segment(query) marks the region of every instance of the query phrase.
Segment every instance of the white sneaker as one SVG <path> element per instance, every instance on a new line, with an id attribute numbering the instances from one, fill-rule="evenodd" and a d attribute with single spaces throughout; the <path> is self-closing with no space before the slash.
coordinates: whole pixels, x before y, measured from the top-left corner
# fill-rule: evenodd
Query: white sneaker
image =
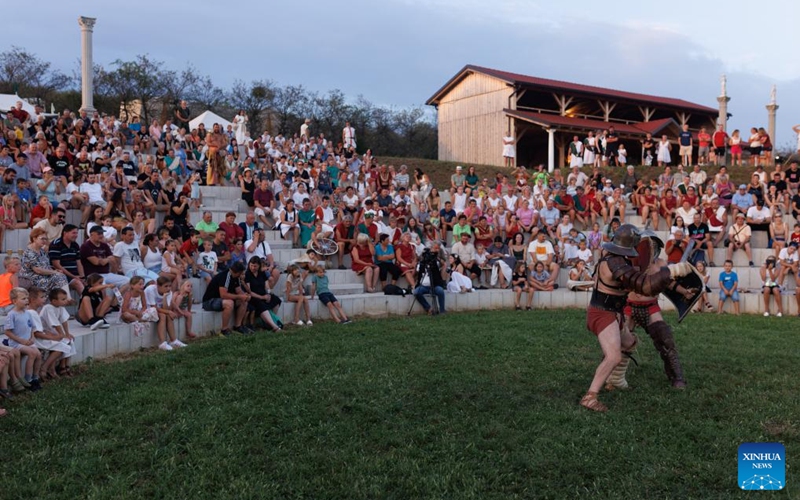
<path id="1" fill-rule="evenodd" d="M 104 320 L 101 319 L 90 325 L 90 329 L 93 331 L 97 330 L 99 328 L 104 324 Z"/>
<path id="2" fill-rule="evenodd" d="M 764 317 L 768 317 L 770 316 L 769 312 L 765 312 L 763 315 Z"/>
<path id="3" fill-rule="evenodd" d="M 176 348 L 180 348 L 187 347 L 187 345 L 179 340 L 180 339 L 176 339 L 175 341 L 170 343 L 171 346 Z"/>
<path id="4" fill-rule="evenodd" d="M 303 326 L 305 324 L 302 320 L 298 320 L 296 323 L 293 323 L 298 326 Z"/>
<path id="5" fill-rule="evenodd" d="M 174 350 L 172 346 L 165 341 L 160 344 L 158 348 L 161 350 L 167 351 L 171 351 Z"/>
<path id="6" fill-rule="evenodd" d="M 778 318 L 782 317 L 782 313 L 780 312 L 776 314 L 776 317 L 780 317 Z"/>
<path id="7" fill-rule="evenodd" d="M 311 320 L 307 320 L 306 325 L 307 326 L 313 326 L 313 322 Z"/>

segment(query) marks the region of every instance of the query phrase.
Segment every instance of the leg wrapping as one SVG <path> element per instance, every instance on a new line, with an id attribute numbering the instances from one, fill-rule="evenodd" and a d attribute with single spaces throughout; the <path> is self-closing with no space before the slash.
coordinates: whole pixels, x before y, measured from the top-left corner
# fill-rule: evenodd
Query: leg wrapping
<path id="1" fill-rule="evenodd" d="M 662 320 L 648 325 L 647 332 L 652 339 L 657 350 L 663 361 L 665 372 L 673 385 L 681 386 L 685 385 L 684 376 L 677 349 L 675 345 L 674 338 L 672 331 L 668 324 Z"/>

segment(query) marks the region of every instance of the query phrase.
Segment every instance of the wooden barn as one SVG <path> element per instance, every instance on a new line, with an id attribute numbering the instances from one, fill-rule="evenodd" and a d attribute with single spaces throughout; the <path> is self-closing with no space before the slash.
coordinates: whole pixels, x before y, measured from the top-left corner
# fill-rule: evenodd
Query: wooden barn
<path id="1" fill-rule="evenodd" d="M 683 123 L 688 123 L 691 131 L 697 133 L 703 126 L 712 134 L 718 119 L 718 110 L 678 99 L 647 95 L 516 74 L 467 64 L 425 103 L 437 107 L 439 160 L 503 166 L 502 138 L 508 134 L 516 139 L 517 164 L 530 166 L 542 163 L 552 167 L 566 165 L 568 146 L 575 134 L 584 139 L 589 131 L 598 132 L 613 126 L 628 151 L 629 163 L 639 165 L 641 156 L 641 141 L 649 131 L 657 139 L 663 134 L 675 141 Z"/>

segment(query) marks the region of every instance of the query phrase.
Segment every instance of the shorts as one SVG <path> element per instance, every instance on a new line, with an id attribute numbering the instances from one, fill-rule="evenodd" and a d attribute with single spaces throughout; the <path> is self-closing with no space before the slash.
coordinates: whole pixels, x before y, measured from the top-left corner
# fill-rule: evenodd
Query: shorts
<path id="1" fill-rule="evenodd" d="M 212 276 L 209 272 L 203 270 L 199 270 L 198 273 L 199 277 L 204 279 L 207 278 L 209 279 L 213 277 Z"/>
<path id="2" fill-rule="evenodd" d="M 248 311 L 253 311 L 260 316 L 264 312 L 273 310 L 277 307 L 281 305 L 282 302 L 280 298 L 273 294 L 270 294 L 270 300 L 268 301 L 252 298 L 248 303 Z"/>
<path id="3" fill-rule="evenodd" d="M 721 148 L 716 148 L 714 149 L 716 157 L 717 156 L 724 156 L 726 152 L 726 148 L 724 147 L 719 147 Z"/>
<path id="4" fill-rule="evenodd" d="M 706 156 L 708 155 L 710 150 L 709 146 L 700 146 L 698 149 L 698 155 L 701 156 Z"/>
<path id="5" fill-rule="evenodd" d="M 216 299 L 212 299 L 202 302 L 202 309 L 206 311 L 219 312 L 223 311 L 223 299 L 219 298 L 214 298 Z"/>
<path id="6" fill-rule="evenodd" d="M 151 281 L 155 281 L 159 278 L 158 273 L 144 268 L 140 268 L 126 273 L 126 277 L 131 278 L 135 276 L 139 276 L 145 278 L 145 284 Z"/>
<path id="7" fill-rule="evenodd" d="M 691 146 L 680 146 L 679 151 L 679 156 L 691 156 L 693 147 Z"/>
<path id="8" fill-rule="evenodd" d="M 730 297 L 733 302 L 739 302 L 739 294 L 738 290 L 737 290 L 732 293 L 731 297 Z M 724 290 L 720 290 L 719 295 L 719 300 L 723 302 L 726 300 L 727 296 Z"/>
<path id="9" fill-rule="evenodd" d="M 756 146 L 758 147 L 751 147 L 749 148 L 751 155 L 757 156 L 761 154 L 763 149 L 761 146 Z"/>
<path id="10" fill-rule="evenodd" d="M 121 287 L 129 284 L 130 278 L 117 274 L 111 273 L 106 274 L 100 274 L 103 278 L 105 283 L 117 286 L 117 287 Z"/>
<path id="11" fill-rule="evenodd" d="M 618 328 L 622 320 L 622 315 L 617 312 L 605 310 L 590 306 L 587 310 L 587 329 L 597 336 L 606 328 L 613 323 L 617 323 Z"/>
<path id="12" fill-rule="evenodd" d="M 328 292 L 324 292 L 318 295 L 319 299 L 322 303 L 322 304 L 327 306 L 329 304 L 339 302 L 336 298 L 332 293 Z"/>

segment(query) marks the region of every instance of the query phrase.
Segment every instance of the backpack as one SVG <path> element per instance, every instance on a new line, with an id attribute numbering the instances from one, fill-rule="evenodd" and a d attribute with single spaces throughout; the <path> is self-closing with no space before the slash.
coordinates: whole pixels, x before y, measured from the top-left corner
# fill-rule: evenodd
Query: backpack
<path id="1" fill-rule="evenodd" d="M 405 297 L 407 295 L 408 291 L 402 288 L 392 284 L 388 284 L 384 287 L 383 291 L 385 295 L 396 295 Z"/>

